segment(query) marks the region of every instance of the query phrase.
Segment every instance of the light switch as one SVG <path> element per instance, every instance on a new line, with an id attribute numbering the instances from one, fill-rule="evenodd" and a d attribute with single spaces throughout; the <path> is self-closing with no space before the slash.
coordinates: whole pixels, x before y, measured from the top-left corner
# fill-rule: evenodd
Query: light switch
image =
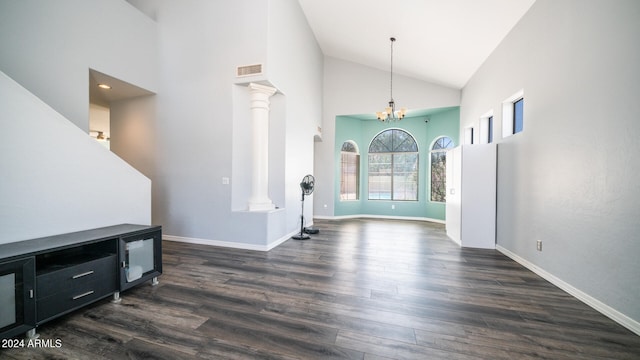
<path id="1" fill-rule="evenodd" d="M 227 185 L 231 182 L 230 181 L 229 177 L 222 177 L 222 183 L 223 185 Z"/>

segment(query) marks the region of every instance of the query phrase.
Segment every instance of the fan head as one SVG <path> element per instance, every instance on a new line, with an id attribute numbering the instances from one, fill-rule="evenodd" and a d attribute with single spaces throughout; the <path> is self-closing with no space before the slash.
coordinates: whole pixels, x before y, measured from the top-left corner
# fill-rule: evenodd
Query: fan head
<path id="1" fill-rule="evenodd" d="M 314 188 L 315 180 L 313 176 L 309 174 L 305 176 L 300 184 L 300 186 L 302 190 L 305 195 L 309 195 L 313 192 Z"/>

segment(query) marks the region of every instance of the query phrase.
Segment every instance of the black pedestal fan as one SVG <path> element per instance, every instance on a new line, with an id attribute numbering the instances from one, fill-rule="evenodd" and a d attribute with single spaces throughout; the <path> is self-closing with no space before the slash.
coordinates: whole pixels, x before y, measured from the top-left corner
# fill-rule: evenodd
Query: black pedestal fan
<path id="1" fill-rule="evenodd" d="M 302 191 L 301 207 L 300 226 L 300 232 L 292 237 L 292 239 L 299 240 L 305 240 L 310 239 L 310 236 L 306 234 L 306 230 L 304 226 L 304 203 L 305 195 L 309 195 L 313 192 L 315 184 L 315 180 L 313 176 L 309 174 L 305 176 L 300 184 L 300 187 Z M 314 229 L 313 231 L 318 232 Z"/>

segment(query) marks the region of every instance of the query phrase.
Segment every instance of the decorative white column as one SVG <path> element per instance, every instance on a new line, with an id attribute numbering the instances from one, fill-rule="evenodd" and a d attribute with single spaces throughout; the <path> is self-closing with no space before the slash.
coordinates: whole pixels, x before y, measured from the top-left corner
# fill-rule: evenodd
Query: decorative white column
<path id="1" fill-rule="evenodd" d="M 278 90 L 272 87 L 251 83 L 249 87 L 251 98 L 251 118 L 252 164 L 252 175 L 251 195 L 248 202 L 249 211 L 262 211 L 276 209 L 268 195 L 268 153 L 269 119 L 269 99 Z"/>

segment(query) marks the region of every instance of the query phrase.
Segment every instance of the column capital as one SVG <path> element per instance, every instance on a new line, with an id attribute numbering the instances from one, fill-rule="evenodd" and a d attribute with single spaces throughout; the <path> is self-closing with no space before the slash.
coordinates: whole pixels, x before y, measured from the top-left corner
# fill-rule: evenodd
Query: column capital
<path id="1" fill-rule="evenodd" d="M 264 94 L 270 97 L 270 96 L 274 95 L 277 91 L 277 89 L 273 87 L 268 86 L 255 83 L 250 83 L 248 86 L 251 91 L 252 92 L 256 92 Z"/>

